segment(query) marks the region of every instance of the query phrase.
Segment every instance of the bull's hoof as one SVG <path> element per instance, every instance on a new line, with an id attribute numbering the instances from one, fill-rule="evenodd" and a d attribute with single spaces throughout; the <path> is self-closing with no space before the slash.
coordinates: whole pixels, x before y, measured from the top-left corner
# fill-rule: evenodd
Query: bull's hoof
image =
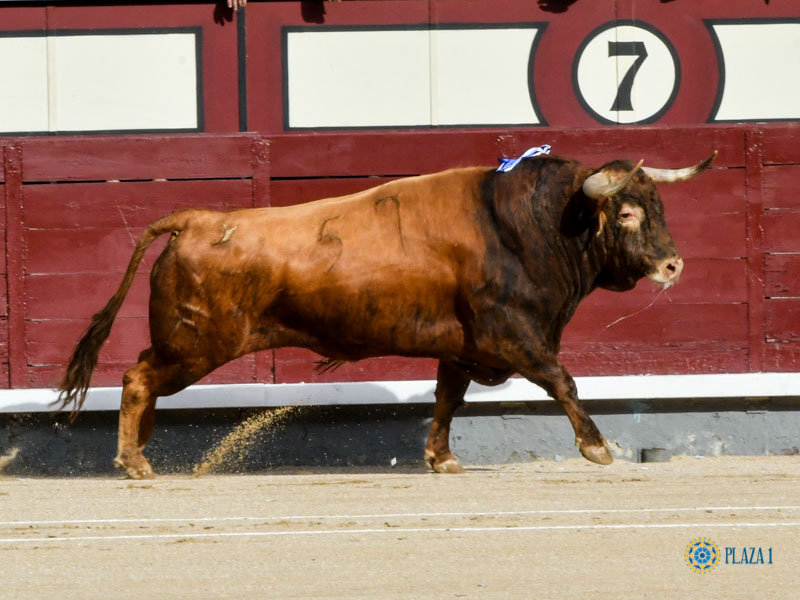
<path id="1" fill-rule="evenodd" d="M 432 470 L 437 473 L 456 474 L 460 474 L 466 472 L 460 464 L 456 458 L 450 455 L 450 457 L 444 460 L 436 460 L 436 456 L 431 452 L 426 450 L 425 455 L 425 461 Z"/>
<path id="2" fill-rule="evenodd" d="M 591 445 L 589 444 L 581 445 L 580 451 L 584 458 L 594 463 L 604 465 L 609 465 L 613 463 L 613 458 L 610 451 L 604 441 L 603 445 Z"/>
<path id="3" fill-rule="evenodd" d="M 118 468 L 125 471 L 126 475 L 129 479 L 139 480 L 146 479 L 153 479 L 155 476 L 154 472 L 152 468 L 144 457 L 140 455 L 138 460 L 132 461 L 123 461 L 119 456 L 114 459 L 114 465 Z"/>
<path id="4" fill-rule="evenodd" d="M 433 469 L 436 473 L 455 474 L 460 474 L 465 472 L 464 468 L 460 464 L 457 459 L 453 458 L 432 464 Z"/>

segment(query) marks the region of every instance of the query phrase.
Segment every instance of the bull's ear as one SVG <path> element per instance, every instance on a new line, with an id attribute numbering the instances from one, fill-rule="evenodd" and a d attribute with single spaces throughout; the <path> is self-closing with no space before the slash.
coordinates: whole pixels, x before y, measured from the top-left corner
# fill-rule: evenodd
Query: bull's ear
<path id="1" fill-rule="evenodd" d="M 609 197 L 605 196 L 597 200 L 593 213 L 593 220 L 596 219 L 597 223 L 597 230 L 594 237 L 599 237 L 602 233 L 607 222 L 607 217 L 605 211 L 605 209 L 609 202 Z"/>

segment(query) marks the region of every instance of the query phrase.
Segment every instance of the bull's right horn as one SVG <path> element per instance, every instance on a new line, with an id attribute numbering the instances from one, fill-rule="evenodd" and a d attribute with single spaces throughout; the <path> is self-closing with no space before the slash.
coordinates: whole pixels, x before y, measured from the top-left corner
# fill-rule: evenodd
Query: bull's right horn
<path id="1" fill-rule="evenodd" d="M 689 180 L 695 176 L 708 168 L 718 153 L 716 149 L 711 156 L 696 165 L 689 167 L 677 169 L 666 169 L 647 167 L 641 169 L 656 183 L 669 183 Z"/>
<path id="2" fill-rule="evenodd" d="M 620 175 L 617 173 L 602 170 L 588 177 L 584 182 L 582 188 L 584 193 L 589 197 L 598 200 L 612 197 L 624 188 L 631 180 L 644 161 L 640 160 L 629 172 L 624 175 Z"/>

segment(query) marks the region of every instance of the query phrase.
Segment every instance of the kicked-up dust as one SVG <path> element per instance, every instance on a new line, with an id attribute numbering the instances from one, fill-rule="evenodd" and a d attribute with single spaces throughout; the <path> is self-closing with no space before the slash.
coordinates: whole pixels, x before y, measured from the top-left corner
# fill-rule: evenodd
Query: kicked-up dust
<path id="1" fill-rule="evenodd" d="M 291 416 L 298 411 L 300 407 L 290 406 L 272 409 L 253 415 L 235 427 L 229 434 L 207 453 L 202 461 L 193 468 L 193 476 L 198 477 L 210 473 L 222 470 L 230 471 L 245 458 L 259 434 L 269 433 L 282 424 Z"/>

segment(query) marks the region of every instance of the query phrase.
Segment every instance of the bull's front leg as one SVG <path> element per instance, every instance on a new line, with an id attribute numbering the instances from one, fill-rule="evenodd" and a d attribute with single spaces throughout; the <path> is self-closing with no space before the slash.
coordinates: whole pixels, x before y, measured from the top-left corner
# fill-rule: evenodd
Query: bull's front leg
<path id="1" fill-rule="evenodd" d="M 592 462 L 604 465 L 612 464 L 613 459 L 607 443 L 591 418 L 585 410 L 577 395 L 577 388 L 573 379 L 567 371 L 555 357 L 536 360 L 535 364 L 524 370 L 520 370 L 520 374 L 541 387 L 562 406 L 575 432 L 575 442 L 584 458 Z"/>
<path id="2" fill-rule="evenodd" d="M 425 459 L 429 466 L 437 473 L 463 473 L 463 468 L 449 448 L 449 439 L 450 425 L 456 409 L 464 404 L 464 395 L 470 382 L 470 377 L 459 368 L 440 360 L 437 372 L 437 385 L 435 393 L 436 400 L 433 420 L 425 449 Z"/>

